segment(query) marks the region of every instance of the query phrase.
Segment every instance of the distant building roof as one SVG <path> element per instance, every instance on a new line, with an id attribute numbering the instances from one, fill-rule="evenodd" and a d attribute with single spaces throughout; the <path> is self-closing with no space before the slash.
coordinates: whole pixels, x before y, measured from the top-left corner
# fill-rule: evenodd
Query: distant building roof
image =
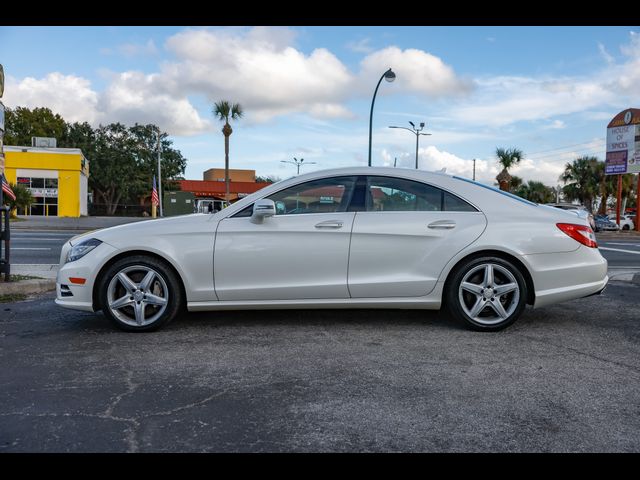
<path id="1" fill-rule="evenodd" d="M 198 180 L 179 180 L 178 182 L 182 191 L 187 191 L 192 192 L 197 195 L 212 195 L 217 196 L 225 194 L 225 182 Z M 229 190 L 231 194 L 248 194 L 253 193 L 271 184 L 267 182 L 229 182 Z"/>

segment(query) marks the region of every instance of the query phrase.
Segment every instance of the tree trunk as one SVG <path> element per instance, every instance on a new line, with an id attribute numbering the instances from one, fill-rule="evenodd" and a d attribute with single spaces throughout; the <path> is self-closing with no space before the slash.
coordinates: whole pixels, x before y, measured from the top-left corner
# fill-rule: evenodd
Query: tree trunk
<path id="1" fill-rule="evenodd" d="M 230 183 L 229 174 L 229 138 L 232 133 L 232 129 L 228 122 L 223 127 L 222 131 L 225 137 L 225 200 L 228 207 L 229 203 L 229 198 L 230 194 L 229 192 L 230 188 L 229 181 Z"/>
<path id="2" fill-rule="evenodd" d="M 509 192 L 510 190 L 509 186 L 511 178 L 511 176 L 508 172 L 506 168 L 502 168 L 504 169 L 496 176 L 496 180 L 498 180 L 500 190 L 506 191 Z"/>

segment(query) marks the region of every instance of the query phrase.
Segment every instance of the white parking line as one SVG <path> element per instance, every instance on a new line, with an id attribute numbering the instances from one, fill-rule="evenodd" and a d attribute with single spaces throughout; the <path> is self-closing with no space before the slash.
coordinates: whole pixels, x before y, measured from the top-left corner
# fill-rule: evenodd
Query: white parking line
<path id="1" fill-rule="evenodd" d="M 614 251 L 626 253 L 636 254 L 640 255 L 640 251 L 635 251 L 623 249 L 612 248 L 602 247 L 597 247 L 601 250 Z"/>
<path id="2" fill-rule="evenodd" d="M 607 242 L 601 242 L 602 244 L 611 245 L 627 246 L 640 247 L 640 244 L 625 243 Z"/>

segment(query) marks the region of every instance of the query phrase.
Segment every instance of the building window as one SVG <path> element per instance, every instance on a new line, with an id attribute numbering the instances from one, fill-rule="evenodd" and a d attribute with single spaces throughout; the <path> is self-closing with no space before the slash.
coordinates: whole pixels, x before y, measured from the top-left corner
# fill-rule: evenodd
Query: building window
<path id="1" fill-rule="evenodd" d="M 32 205 L 21 212 L 21 214 L 41 216 L 58 216 L 58 178 L 17 177 L 17 183 L 27 188 L 31 193 L 34 199 Z"/>

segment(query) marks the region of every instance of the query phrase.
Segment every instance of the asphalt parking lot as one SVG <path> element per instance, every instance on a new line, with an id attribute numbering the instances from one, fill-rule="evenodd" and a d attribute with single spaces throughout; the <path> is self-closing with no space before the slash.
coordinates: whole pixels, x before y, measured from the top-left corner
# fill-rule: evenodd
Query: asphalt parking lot
<path id="1" fill-rule="evenodd" d="M 0 452 L 423 452 L 638 452 L 640 443 L 640 286 L 613 281 L 603 295 L 529 311 L 512 327 L 498 334 L 476 333 L 462 329 L 435 312 L 387 310 L 329 310 L 255 311 L 188 314 L 156 334 L 129 334 L 114 330 L 100 314 L 67 311 L 53 305 L 53 294 L 0 305 Z"/>

